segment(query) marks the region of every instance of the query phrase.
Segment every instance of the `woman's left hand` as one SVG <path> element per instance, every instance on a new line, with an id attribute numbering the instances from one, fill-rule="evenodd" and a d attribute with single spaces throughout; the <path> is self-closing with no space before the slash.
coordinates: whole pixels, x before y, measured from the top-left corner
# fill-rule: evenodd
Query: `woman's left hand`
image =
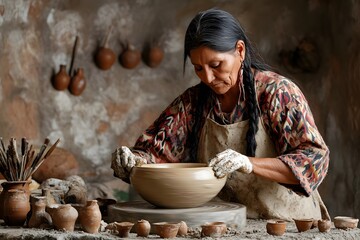
<path id="1" fill-rule="evenodd" d="M 226 150 L 218 154 L 212 159 L 210 161 L 209 166 L 212 167 L 216 177 L 220 178 L 224 177 L 228 174 L 238 170 L 244 173 L 251 173 L 253 169 L 253 166 L 248 157 L 231 149 L 226 149 Z"/>

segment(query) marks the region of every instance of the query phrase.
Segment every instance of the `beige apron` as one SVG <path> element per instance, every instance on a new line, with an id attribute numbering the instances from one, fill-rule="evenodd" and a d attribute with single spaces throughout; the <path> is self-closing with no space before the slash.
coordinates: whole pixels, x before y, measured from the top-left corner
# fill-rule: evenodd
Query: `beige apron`
<path id="1" fill-rule="evenodd" d="M 256 175 L 254 173 L 246 174 L 236 171 L 229 176 L 224 187 L 218 196 L 225 201 L 242 203 L 247 207 L 247 218 L 278 218 L 290 220 L 295 218 L 308 218 L 321 219 L 321 213 L 319 203 L 323 204 L 319 194 L 316 190 L 310 197 L 301 196 L 295 193 L 291 190 L 277 183 Z M 248 120 L 228 125 L 220 125 L 208 117 L 202 129 L 198 150 L 199 161 L 206 163 L 218 153 L 229 148 L 244 154 L 246 151 L 246 135 L 248 127 Z M 273 143 L 267 134 L 264 128 L 261 120 L 259 120 L 259 129 L 255 137 L 257 144 L 256 157 L 276 157 L 277 155 Z M 329 217 L 326 208 L 325 209 L 325 218 Z"/>

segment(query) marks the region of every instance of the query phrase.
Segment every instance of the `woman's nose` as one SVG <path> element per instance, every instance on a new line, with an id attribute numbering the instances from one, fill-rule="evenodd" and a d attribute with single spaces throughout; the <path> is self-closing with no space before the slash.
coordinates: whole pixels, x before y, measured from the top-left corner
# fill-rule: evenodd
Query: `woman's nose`
<path id="1" fill-rule="evenodd" d="M 215 78 L 213 72 L 210 70 L 205 70 L 204 73 L 204 81 L 207 83 L 211 83 Z"/>

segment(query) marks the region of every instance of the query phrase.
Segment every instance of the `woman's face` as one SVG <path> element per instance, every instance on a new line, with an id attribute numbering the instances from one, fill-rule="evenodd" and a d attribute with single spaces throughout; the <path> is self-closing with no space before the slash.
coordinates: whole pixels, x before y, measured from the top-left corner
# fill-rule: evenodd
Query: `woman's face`
<path id="1" fill-rule="evenodd" d="M 205 46 L 199 47 L 190 51 L 190 60 L 194 67 L 195 72 L 202 82 L 208 86 L 218 95 L 222 95 L 227 93 L 230 89 L 234 87 L 238 87 L 237 81 L 242 62 L 244 58 L 245 54 L 245 46 L 243 41 L 239 40 L 234 51 L 224 53 L 215 51 Z"/>

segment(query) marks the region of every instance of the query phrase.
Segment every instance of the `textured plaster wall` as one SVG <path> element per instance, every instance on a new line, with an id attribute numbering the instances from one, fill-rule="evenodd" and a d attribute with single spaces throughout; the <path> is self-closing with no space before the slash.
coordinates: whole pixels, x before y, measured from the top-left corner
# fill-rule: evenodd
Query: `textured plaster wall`
<path id="1" fill-rule="evenodd" d="M 32 143 L 40 144 L 46 136 L 53 141 L 61 137 L 61 146 L 74 154 L 81 165 L 81 175 L 91 181 L 113 180 L 110 164 L 111 153 L 118 145 L 132 145 L 138 136 L 178 94 L 198 82 L 189 65 L 184 77 L 182 71 L 184 33 L 190 20 L 198 11 L 213 7 L 219 7 L 229 11 L 238 17 L 265 60 L 282 73 L 294 79 L 302 89 L 310 104 L 318 126 L 331 151 L 331 162 L 328 176 L 320 189 L 332 216 L 340 214 L 360 216 L 359 137 L 360 51 L 360 1 L 315 0 L 299 1 L 273 0 L 270 4 L 265 1 L 197 0 L 151 0 L 77 0 L 0 0 L 0 135 L 6 139 L 13 137 L 20 138 L 24 136 L 30 139 Z M 109 44 L 118 56 L 121 52 L 121 42 L 128 41 L 140 49 L 151 40 L 159 41 L 165 52 L 164 60 L 159 67 L 152 69 L 141 63 L 135 70 L 124 69 L 117 61 L 109 71 L 98 70 L 93 61 L 94 53 L 110 25 L 114 26 Z M 279 51 L 294 49 L 303 37 L 311 37 L 318 46 L 321 57 L 321 66 L 315 73 L 288 72 L 279 59 Z M 70 66 L 72 49 L 77 34 L 79 39 L 74 68 L 83 67 L 88 86 L 80 97 L 73 96 L 67 91 L 56 91 L 51 84 L 51 76 L 59 70 L 60 63 Z"/>

